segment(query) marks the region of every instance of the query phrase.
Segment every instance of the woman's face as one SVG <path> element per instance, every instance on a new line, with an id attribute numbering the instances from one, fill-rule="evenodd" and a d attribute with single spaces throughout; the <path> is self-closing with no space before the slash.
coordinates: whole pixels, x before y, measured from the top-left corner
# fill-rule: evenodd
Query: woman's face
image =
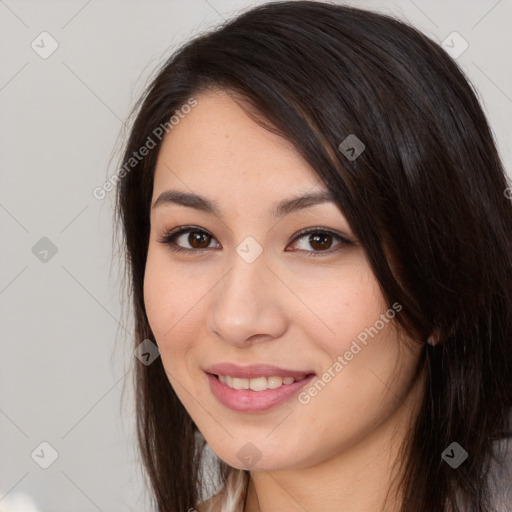
<path id="1" fill-rule="evenodd" d="M 401 304 L 387 305 L 362 249 L 338 207 L 328 198 L 321 202 L 303 200 L 278 209 L 279 204 L 306 194 L 328 193 L 318 176 L 288 141 L 262 128 L 225 92 L 209 92 L 197 97 L 198 104 L 173 127 L 163 142 L 156 167 L 151 212 L 151 229 L 144 284 L 144 296 L 147 314 L 170 384 L 215 453 L 233 467 L 262 470 L 308 467 L 367 442 L 384 429 L 397 425 L 410 409 L 403 401 L 410 391 L 421 348 L 406 348 L 404 337 L 397 332 L 393 318 L 400 314 Z M 198 198 L 182 205 L 168 191 L 203 197 L 217 208 L 215 213 L 207 211 Z M 187 226 L 191 231 L 164 239 L 171 229 Z M 190 251 L 173 252 L 176 247 Z M 298 235 L 302 229 L 312 233 Z"/>

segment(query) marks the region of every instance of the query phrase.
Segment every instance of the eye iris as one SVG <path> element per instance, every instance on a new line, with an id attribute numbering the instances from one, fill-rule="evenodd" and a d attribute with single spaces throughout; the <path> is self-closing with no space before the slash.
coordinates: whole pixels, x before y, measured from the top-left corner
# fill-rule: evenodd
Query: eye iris
<path id="1" fill-rule="evenodd" d="M 326 233 L 324 234 L 316 234 L 310 235 L 309 240 L 309 242 L 313 248 L 318 249 L 327 249 L 331 246 L 332 236 Z M 327 240 L 327 246 L 325 246 L 326 242 Z"/>
<path id="2" fill-rule="evenodd" d="M 207 248 L 209 245 L 210 241 L 210 237 L 208 234 L 199 232 L 190 232 L 188 238 L 188 242 L 192 247 L 197 248 Z M 196 245 L 195 242 L 199 242 L 199 245 Z"/>

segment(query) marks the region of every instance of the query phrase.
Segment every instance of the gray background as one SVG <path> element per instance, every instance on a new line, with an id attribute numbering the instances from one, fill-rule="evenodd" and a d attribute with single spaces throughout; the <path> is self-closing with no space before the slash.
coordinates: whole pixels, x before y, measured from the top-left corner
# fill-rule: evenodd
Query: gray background
<path id="1" fill-rule="evenodd" d="M 148 511 L 136 455 L 131 384 L 133 357 L 129 313 L 122 315 L 122 295 L 115 256 L 112 267 L 112 192 L 103 200 L 94 199 L 92 191 L 115 172 L 123 139 L 123 123 L 155 66 L 181 42 L 257 2 L 220 0 L 114 1 L 44 1 L 0 0 L 0 162 L 1 166 L 0 219 L 2 237 L 0 274 L 1 340 L 0 373 L 0 511 Z M 512 0 L 482 0 L 464 1 L 349 1 L 345 3 L 397 14 L 440 42 L 457 30 L 470 46 L 457 60 L 478 90 L 507 169 L 511 168 L 512 69 L 510 64 Z M 45 60 L 31 47 L 33 41 L 48 52 L 51 40 L 37 37 L 46 30 L 60 46 Z M 38 445 L 45 440 L 58 452 L 58 459 L 45 470 L 34 461 L 50 461 L 52 451 Z M 46 236 L 58 251 L 44 253 Z"/>

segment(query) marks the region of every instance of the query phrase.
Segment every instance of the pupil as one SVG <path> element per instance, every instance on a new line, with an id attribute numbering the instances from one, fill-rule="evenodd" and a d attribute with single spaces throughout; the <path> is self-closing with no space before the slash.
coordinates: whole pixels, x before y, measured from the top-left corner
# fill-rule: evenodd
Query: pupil
<path id="1" fill-rule="evenodd" d="M 310 243 L 313 248 L 318 249 L 323 249 L 327 248 L 331 244 L 327 243 L 327 247 L 325 247 L 326 242 L 330 242 L 329 241 L 331 237 L 329 234 L 315 234 L 310 237 Z"/>
<path id="2" fill-rule="evenodd" d="M 192 247 L 197 247 L 196 242 L 199 244 L 199 248 L 203 248 L 208 247 L 209 243 L 207 234 L 198 232 L 191 232 L 189 235 L 189 242 Z"/>

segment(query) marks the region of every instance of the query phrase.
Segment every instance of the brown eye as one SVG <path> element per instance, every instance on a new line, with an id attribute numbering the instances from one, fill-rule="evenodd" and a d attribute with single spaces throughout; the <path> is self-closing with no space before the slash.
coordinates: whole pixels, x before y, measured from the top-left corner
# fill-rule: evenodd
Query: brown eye
<path id="1" fill-rule="evenodd" d="M 212 237 L 208 234 L 204 232 L 194 231 L 190 232 L 187 238 L 187 242 L 191 245 L 192 248 L 201 249 L 207 248 L 209 245 Z"/>
<path id="2" fill-rule="evenodd" d="M 298 250 L 308 256 L 315 256 L 328 255 L 354 243 L 346 238 L 329 230 L 317 228 L 305 229 L 298 233 L 292 243 L 299 245 Z M 199 228 L 180 226 L 166 233 L 158 242 L 168 245 L 173 252 L 186 252 L 196 255 L 205 254 L 204 251 L 218 247 L 212 247 L 210 243 L 214 240 L 213 236 L 204 230 Z M 334 244 L 334 249 L 332 249 L 334 240 L 338 240 L 338 244 Z M 304 240 L 302 248 L 298 242 Z"/>
<path id="3" fill-rule="evenodd" d="M 324 250 L 329 249 L 332 243 L 333 238 L 330 234 L 324 233 L 319 234 L 313 234 L 309 236 L 309 242 L 312 247 L 317 250 Z"/>
<path id="4" fill-rule="evenodd" d="M 177 252 L 187 252 L 200 254 L 203 250 L 212 248 L 210 245 L 213 238 L 210 234 L 205 231 L 198 228 L 193 229 L 189 226 L 186 230 L 182 227 L 178 227 L 166 233 L 159 241 L 169 246 L 172 251 Z"/>
<path id="5" fill-rule="evenodd" d="M 294 240 L 294 244 L 298 245 L 298 250 L 304 253 L 308 256 L 320 256 L 324 254 L 331 254 L 339 250 L 348 245 L 352 245 L 352 242 L 345 238 L 328 230 L 316 228 L 301 231 Z M 332 249 L 335 240 L 338 240 L 339 244 L 334 244 L 334 249 Z"/>

